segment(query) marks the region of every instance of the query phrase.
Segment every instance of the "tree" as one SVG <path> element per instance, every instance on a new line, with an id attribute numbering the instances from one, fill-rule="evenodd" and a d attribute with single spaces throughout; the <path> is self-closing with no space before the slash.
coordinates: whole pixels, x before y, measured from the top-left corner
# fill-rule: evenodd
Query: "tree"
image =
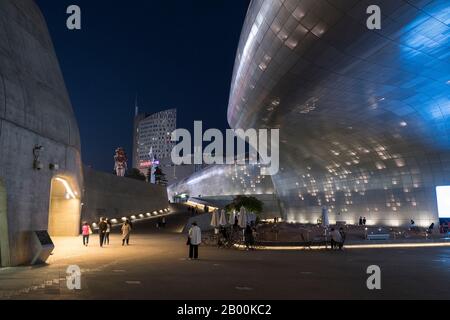
<path id="1" fill-rule="evenodd" d="M 146 181 L 146 177 L 140 170 L 136 168 L 132 168 L 132 169 L 128 171 L 126 177 L 129 178 L 141 181 Z"/>
<path id="2" fill-rule="evenodd" d="M 238 196 L 236 197 L 235 197 L 232 203 L 228 204 L 225 208 L 227 212 L 230 212 L 234 210 L 236 211 L 240 211 L 241 207 L 244 207 L 247 211 L 252 212 L 256 214 L 260 214 L 263 210 L 263 202 L 254 197 L 248 196 Z"/>
<path id="3" fill-rule="evenodd" d="M 157 167 L 155 170 L 155 183 L 157 184 L 166 186 L 167 184 L 167 182 L 166 175 L 165 175 L 160 167 Z"/>

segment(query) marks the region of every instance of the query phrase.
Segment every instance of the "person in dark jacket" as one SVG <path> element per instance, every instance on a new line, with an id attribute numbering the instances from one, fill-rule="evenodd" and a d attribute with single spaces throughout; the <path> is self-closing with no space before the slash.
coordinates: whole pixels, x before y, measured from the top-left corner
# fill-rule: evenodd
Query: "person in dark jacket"
<path id="1" fill-rule="evenodd" d="M 343 228 L 341 227 L 339 231 L 340 235 L 341 233 L 342 242 L 339 243 L 338 246 L 340 250 L 342 250 L 345 243 L 346 238 L 346 234 Z"/>
<path id="2" fill-rule="evenodd" d="M 108 230 L 108 225 L 105 218 L 102 217 L 100 220 L 98 227 L 99 227 L 99 233 L 100 243 L 100 247 L 104 247 L 103 246 L 105 240 L 106 234 L 107 228 Z"/>
<path id="3" fill-rule="evenodd" d="M 252 228 L 250 225 L 247 225 L 244 232 L 245 242 L 245 243 L 247 250 L 253 249 L 254 243 L 253 229 Z"/>
<path id="4" fill-rule="evenodd" d="M 109 245 L 110 243 L 109 239 L 110 233 L 112 229 L 112 224 L 110 220 L 106 218 L 105 221 L 107 225 L 107 228 L 105 234 L 104 241 L 104 245 Z"/>

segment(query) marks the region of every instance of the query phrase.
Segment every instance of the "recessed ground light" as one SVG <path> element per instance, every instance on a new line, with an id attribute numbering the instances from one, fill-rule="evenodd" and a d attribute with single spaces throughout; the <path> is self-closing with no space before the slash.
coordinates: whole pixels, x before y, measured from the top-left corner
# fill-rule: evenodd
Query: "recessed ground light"
<path id="1" fill-rule="evenodd" d="M 449 84 L 450 86 L 450 80 L 446 82 L 448 83 L 446 84 Z"/>
<path id="2" fill-rule="evenodd" d="M 146 216 L 149 217 L 151 216 L 151 213 L 146 213 Z"/>
<path id="3" fill-rule="evenodd" d="M 144 214 L 140 214 L 139 217 L 139 218 L 143 219 L 145 217 Z"/>
<path id="4" fill-rule="evenodd" d="M 136 220 L 136 216 L 134 215 L 132 215 L 131 218 L 132 220 Z"/>
<path id="5" fill-rule="evenodd" d="M 121 219 L 124 223 L 127 219 L 126 217 L 122 217 Z"/>
<path id="6" fill-rule="evenodd" d="M 379 101 L 385 101 L 387 99 L 383 97 L 382 99 L 381 97 Z"/>
<path id="7" fill-rule="evenodd" d="M 401 123 L 400 121 L 400 126 L 405 127 L 407 126 L 407 123 L 403 121 Z"/>

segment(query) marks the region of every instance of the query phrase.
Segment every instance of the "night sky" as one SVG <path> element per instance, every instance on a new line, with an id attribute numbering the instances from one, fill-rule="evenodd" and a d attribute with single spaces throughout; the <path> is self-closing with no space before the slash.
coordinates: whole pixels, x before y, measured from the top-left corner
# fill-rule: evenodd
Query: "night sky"
<path id="1" fill-rule="evenodd" d="M 160 0 L 130 0 L 119 6 L 118 1 L 102 0 L 36 0 L 46 19 L 78 122 L 81 136 L 83 162 L 99 170 L 112 172 L 114 149 L 120 145 L 125 148 L 131 161 L 134 106 L 135 97 L 137 93 L 141 111 L 151 113 L 170 108 L 178 108 L 178 127 L 192 130 L 194 120 L 203 120 L 205 128 L 228 129 L 226 114 L 233 68 L 237 47 L 249 0 L 180 0 L 176 1 Z M 66 27 L 66 8 L 73 4 L 80 5 L 82 12 L 82 31 L 69 31 Z"/>

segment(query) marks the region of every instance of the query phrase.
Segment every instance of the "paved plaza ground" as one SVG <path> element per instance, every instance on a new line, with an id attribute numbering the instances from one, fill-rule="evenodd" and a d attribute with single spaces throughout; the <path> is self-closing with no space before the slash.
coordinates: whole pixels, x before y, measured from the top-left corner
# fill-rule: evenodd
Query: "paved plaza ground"
<path id="1" fill-rule="evenodd" d="M 354 249 L 337 252 L 316 250 L 310 251 L 245 251 L 200 247 L 200 261 L 187 261 L 187 249 L 185 236 L 176 232 L 184 218 L 181 214 L 176 214 L 167 218 L 169 228 L 164 231 L 156 229 L 154 219 L 136 224 L 130 247 L 122 247 L 119 233 L 112 235 L 111 245 L 105 248 L 99 248 L 97 235 L 92 236 L 89 248 L 81 246 L 81 238 L 55 238 L 56 249 L 47 266 L 0 269 L 0 299 L 214 299 L 393 299 L 450 299 L 450 247 L 394 249 Z M 71 291 L 66 288 L 66 268 L 70 265 L 78 265 L 82 270 L 82 290 Z M 369 265 L 380 265 L 382 273 L 382 291 L 368 291 L 366 284 L 367 277 L 366 270 Z"/>

